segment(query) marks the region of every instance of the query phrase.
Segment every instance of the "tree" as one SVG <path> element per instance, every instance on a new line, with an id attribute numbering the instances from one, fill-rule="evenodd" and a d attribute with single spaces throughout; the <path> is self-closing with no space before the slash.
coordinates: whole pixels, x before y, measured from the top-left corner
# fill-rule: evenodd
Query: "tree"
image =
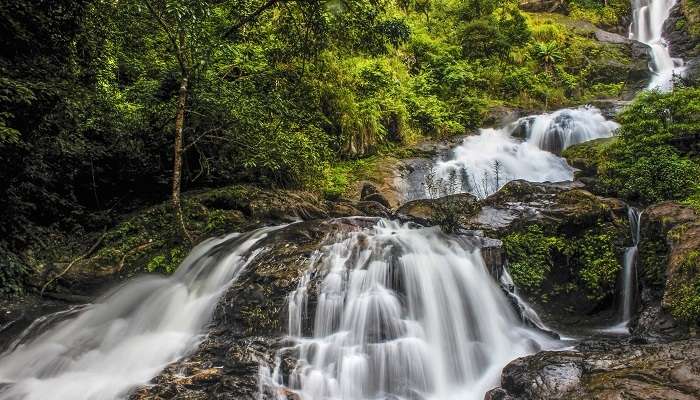
<path id="1" fill-rule="evenodd" d="M 179 68 L 179 89 L 176 105 L 174 143 L 174 153 L 171 200 L 177 220 L 180 224 L 184 235 L 188 236 L 181 205 L 182 158 L 183 154 L 183 131 L 185 123 L 188 89 L 195 65 L 199 65 L 201 59 L 201 50 L 207 46 L 202 43 L 205 19 L 209 14 L 209 9 L 206 2 L 193 0 L 186 1 L 180 0 L 142 0 L 149 12 L 151 17 L 166 35 L 172 47 L 168 50 L 174 52 Z"/>

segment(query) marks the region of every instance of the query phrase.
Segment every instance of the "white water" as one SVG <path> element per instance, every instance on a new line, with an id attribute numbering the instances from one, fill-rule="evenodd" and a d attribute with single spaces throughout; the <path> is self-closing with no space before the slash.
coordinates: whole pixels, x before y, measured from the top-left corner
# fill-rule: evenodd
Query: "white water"
<path id="1" fill-rule="evenodd" d="M 449 158 L 435 163 L 436 175 L 446 181 L 452 173 L 456 176 L 464 191 L 472 193 L 483 198 L 496 191 L 509 181 L 519 179 L 535 182 L 555 181 L 567 181 L 573 179 L 573 170 L 564 159 L 555 154 L 575 144 L 599 138 L 611 137 L 618 127 L 617 123 L 605 119 L 597 108 L 591 107 L 582 107 L 574 109 L 564 109 L 551 113 L 522 118 L 508 126 L 498 129 L 481 129 L 478 135 L 466 137 L 460 145 L 453 149 Z M 518 130 L 525 130 L 527 139 L 524 141 L 512 136 Z"/>
<path id="2" fill-rule="evenodd" d="M 632 0 L 633 14 L 633 21 L 630 27 L 629 37 L 650 46 L 652 53 L 652 65 L 650 66 L 653 76 L 648 89 L 671 90 L 673 83 L 673 76 L 682 74 L 683 66 L 682 60 L 671 58 L 666 42 L 663 38 L 663 24 L 669 16 L 670 10 L 675 4 L 677 0 Z"/>
<path id="3" fill-rule="evenodd" d="M 539 316 L 529 303 L 518 294 L 517 289 L 508 270 L 504 268 L 501 275 L 500 280 L 502 286 L 506 288 L 511 296 L 514 298 L 520 311 L 521 319 L 542 331 L 549 332 L 553 332 L 553 330 L 546 326 Z"/>
<path id="4" fill-rule="evenodd" d="M 289 297 L 289 333 L 292 346 L 280 351 L 273 369 L 261 368 L 261 398 L 287 399 L 290 392 L 305 400 L 417 399 L 456 400 L 481 400 L 488 389 L 497 385 L 502 367 L 513 359 L 552 344 L 551 340 L 523 326 L 504 293 L 487 271 L 478 249 L 462 238 L 446 236 L 436 228 L 415 228 L 382 219 L 373 227 L 340 234 L 331 244 L 318 251 L 299 287 Z M 307 306 L 319 290 L 314 315 L 307 315 Z M 297 360 L 288 371 L 287 356 Z M 307 326 L 303 321 L 313 321 L 313 327 Z"/>
<path id="5" fill-rule="evenodd" d="M 130 389 L 148 382 L 168 364 L 184 356 L 195 348 L 219 298 L 240 272 L 259 252 L 250 249 L 273 228 L 265 228 L 243 235 L 231 235 L 222 239 L 211 239 L 197 246 L 188 256 L 174 275 L 170 278 L 150 277 L 136 279 L 107 295 L 72 318 L 59 323 L 39 336 L 14 346 L 0 358 L 0 400 L 108 400 L 125 397 Z"/>
<path id="6" fill-rule="evenodd" d="M 628 216 L 632 235 L 633 245 L 629 247 L 625 250 L 623 269 L 621 299 L 621 321 L 626 324 L 631 318 L 634 308 L 634 298 L 636 294 L 636 266 L 638 251 L 638 246 L 640 238 L 640 225 L 641 213 L 631 206 L 628 210 Z"/>

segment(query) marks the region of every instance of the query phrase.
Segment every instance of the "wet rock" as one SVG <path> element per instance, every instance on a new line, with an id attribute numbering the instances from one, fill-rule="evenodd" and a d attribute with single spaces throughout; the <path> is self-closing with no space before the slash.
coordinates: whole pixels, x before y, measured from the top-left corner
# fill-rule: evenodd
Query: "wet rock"
<path id="1" fill-rule="evenodd" d="M 638 269 L 642 291 L 642 312 L 632 324 L 632 332 L 637 335 L 664 340 L 683 338 L 693 334 L 693 326 L 700 326 L 700 312 L 694 304 L 700 303 L 700 293 L 696 292 L 700 284 L 700 272 L 697 267 L 700 262 L 700 213 L 693 208 L 674 202 L 663 202 L 651 206 L 644 210 L 641 221 Z"/>
<path id="2" fill-rule="evenodd" d="M 292 224 L 271 233 L 260 242 L 260 247 L 264 249 L 242 273 L 219 301 L 206 337 L 193 354 L 168 366 L 151 384 L 134 392 L 131 399 L 194 399 L 257 400 L 259 368 L 261 364 L 272 365 L 275 352 L 288 345 L 284 337 L 288 323 L 287 297 L 298 285 L 308 268 L 310 258 L 328 236 L 340 231 L 351 231 L 376 223 L 376 218 L 357 218 L 306 221 Z M 315 305 L 316 283 L 310 285 L 309 304 L 311 310 Z M 294 366 L 294 354 L 288 354 L 287 369 Z M 312 321 L 306 321 L 304 327 L 309 330 L 313 325 Z M 312 335 L 308 330 L 303 334 Z"/>
<path id="3" fill-rule="evenodd" d="M 596 39 L 600 42 L 606 43 L 619 44 L 625 44 L 632 41 L 631 40 L 621 35 L 614 33 L 605 31 L 601 29 L 597 29 L 594 34 Z"/>
<path id="4" fill-rule="evenodd" d="M 700 14 L 696 10 L 698 5 L 693 5 L 691 1 L 687 0 L 683 0 L 677 2 L 671 10 L 669 16 L 663 26 L 663 37 L 668 42 L 669 52 L 672 57 L 680 58 L 684 60 L 686 66 L 685 71 L 686 79 L 690 82 L 696 82 L 700 77 L 700 34 L 698 33 L 700 28 Z"/>
<path id="5" fill-rule="evenodd" d="M 391 207 L 390 206 L 389 202 L 382 194 L 378 193 L 374 193 L 364 197 L 362 200 L 365 201 L 371 201 L 376 202 L 387 208 Z"/>
<path id="6" fill-rule="evenodd" d="M 615 314 L 616 281 L 621 265 L 622 254 L 631 241 L 627 219 L 627 206 L 619 200 L 597 196 L 583 189 L 581 182 L 535 183 L 518 180 L 507 183 L 501 190 L 480 202 L 481 211 L 466 219 L 465 228 L 483 231 L 486 236 L 504 240 L 510 271 L 521 295 L 530 302 L 546 324 L 562 329 L 600 324 Z M 582 242 L 596 249 L 589 252 L 583 250 Z M 593 269 L 592 265 L 605 266 L 605 269 Z M 594 280 L 589 277 L 591 273 L 597 274 Z"/>
<path id="7" fill-rule="evenodd" d="M 480 212 L 472 217 L 467 224 L 467 228 L 483 230 L 488 236 L 500 237 L 533 224 L 539 224 L 554 229 L 561 229 L 569 231 L 582 230 L 594 223 L 600 218 L 609 220 L 624 213 L 627 206 L 619 200 L 596 196 L 582 189 L 584 185 L 580 182 L 534 183 L 521 180 L 516 180 L 508 183 L 496 193 L 481 201 L 482 207 Z"/>
<path id="8" fill-rule="evenodd" d="M 598 399 L 602 400 L 623 399 L 671 399 L 684 400 L 697 399 L 700 394 L 700 341 L 692 340 L 661 344 L 636 345 L 613 343 L 601 343 L 579 346 L 578 351 L 543 352 L 515 360 L 505 367 L 502 374 L 501 387 L 498 391 L 492 391 L 503 399 L 524 400 L 585 400 Z"/>
<path id="9" fill-rule="evenodd" d="M 422 199 L 409 201 L 397 209 L 396 215 L 405 220 L 410 220 L 419 224 L 426 225 L 433 225 L 438 217 L 439 213 L 447 211 L 446 208 L 450 208 L 449 212 L 462 213 L 464 217 L 472 215 L 478 208 L 478 201 L 474 195 L 467 193 L 461 193 L 442 197 L 437 199 Z"/>

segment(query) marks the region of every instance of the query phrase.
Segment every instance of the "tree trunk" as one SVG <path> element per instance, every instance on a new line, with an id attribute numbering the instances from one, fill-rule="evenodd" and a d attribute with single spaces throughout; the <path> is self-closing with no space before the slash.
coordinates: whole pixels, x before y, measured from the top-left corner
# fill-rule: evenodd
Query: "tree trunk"
<path id="1" fill-rule="evenodd" d="M 172 183 L 172 204 L 175 211 L 177 220 L 184 236 L 190 238 L 186 228 L 184 218 L 181 206 L 181 186 L 182 164 L 183 142 L 183 131 L 185 114 L 187 91 L 188 81 L 188 77 L 184 76 L 181 82 L 177 104 L 175 125 L 174 160 Z"/>

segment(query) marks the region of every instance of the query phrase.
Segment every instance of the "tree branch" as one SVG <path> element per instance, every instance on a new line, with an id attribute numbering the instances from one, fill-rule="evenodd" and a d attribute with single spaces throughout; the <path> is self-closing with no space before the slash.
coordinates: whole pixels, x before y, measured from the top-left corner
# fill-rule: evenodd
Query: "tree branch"
<path id="1" fill-rule="evenodd" d="M 254 20 L 267 10 L 271 8 L 275 5 L 282 0 L 268 0 L 255 11 L 242 19 L 236 24 L 228 28 L 224 34 L 224 37 L 228 37 L 245 25 L 250 22 Z"/>
<path id="2" fill-rule="evenodd" d="M 183 72 L 186 76 L 189 72 L 182 54 L 182 50 L 175 36 L 165 21 L 160 13 L 156 11 L 149 0 L 143 0 L 143 1 L 150 12 L 166 34 L 174 48 L 176 52 L 178 61 Z"/>

